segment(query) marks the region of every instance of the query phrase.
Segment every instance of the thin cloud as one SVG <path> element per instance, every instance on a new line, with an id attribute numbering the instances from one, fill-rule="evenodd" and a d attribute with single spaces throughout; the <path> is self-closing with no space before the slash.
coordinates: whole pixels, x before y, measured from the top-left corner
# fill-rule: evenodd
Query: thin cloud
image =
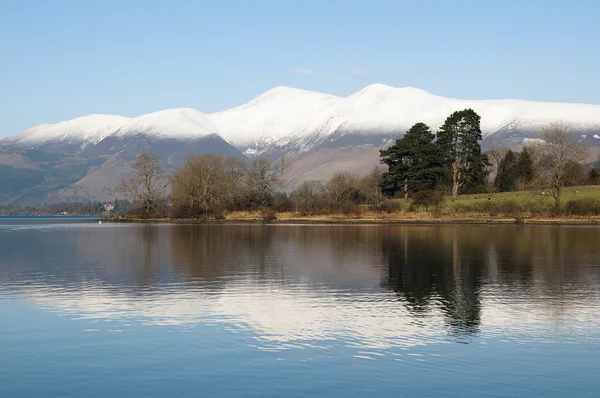
<path id="1" fill-rule="evenodd" d="M 306 76 L 314 74 L 314 70 L 309 68 L 298 68 L 293 71 L 295 75 Z"/>
<path id="2" fill-rule="evenodd" d="M 357 76 L 360 75 L 364 75 L 368 74 L 368 70 L 366 68 L 360 67 L 356 67 L 352 69 L 351 68 L 350 74 L 353 75 Z"/>

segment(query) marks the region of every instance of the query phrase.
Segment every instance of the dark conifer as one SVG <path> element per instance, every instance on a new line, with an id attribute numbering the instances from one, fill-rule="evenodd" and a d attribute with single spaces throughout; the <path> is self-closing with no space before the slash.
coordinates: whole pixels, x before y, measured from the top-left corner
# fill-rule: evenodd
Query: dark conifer
<path id="1" fill-rule="evenodd" d="M 517 176 L 517 158 L 512 150 L 509 150 L 501 162 L 495 181 L 496 188 L 501 192 L 505 192 L 514 191 L 516 186 Z"/>
<path id="2" fill-rule="evenodd" d="M 448 117 L 437 133 L 437 144 L 445 159 L 445 164 L 449 171 L 449 181 L 452 187 L 452 197 L 456 198 L 461 188 L 476 187 L 485 183 L 486 175 L 487 156 L 481 153 L 480 143 L 482 136 L 480 125 L 480 117 L 473 109 L 467 109 L 455 112 Z"/>
<path id="3" fill-rule="evenodd" d="M 515 172 L 517 180 L 519 180 L 525 183 L 528 183 L 532 181 L 534 172 L 533 167 L 533 160 L 529 151 L 525 146 L 518 156 L 518 158 L 515 167 L 516 168 Z"/>
<path id="4" fill-rule="evenodd" d="M 442 154 L 434 143 L 434 135 L 425 123 L 417 123 L 408 130 L 405 135 L 389 148 L 381 151 L 381 163 L 388 165 L 389 171 L 382 177 L 382 188 L 386 194 L 402 191 L 406 198 L 410 192 L 433 189 L 444 173 Z"/>

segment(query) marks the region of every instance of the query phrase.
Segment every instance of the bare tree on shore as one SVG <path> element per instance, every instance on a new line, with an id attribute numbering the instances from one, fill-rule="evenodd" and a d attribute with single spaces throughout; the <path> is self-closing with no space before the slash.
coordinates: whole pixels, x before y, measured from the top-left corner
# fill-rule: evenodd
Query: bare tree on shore
<path id="1" fill-rule="evenodd" d="M 296 188 L 292 194 L 292 197 L 296 204 L 296 210 L 305 213 L 309 214 L 317 210 L 321 210 L 319 206 L 323 205 L 325 194 L 324 184 L 319 181 L 306 181 Z"/>
<path id="2" fill-rule="evenodd" d="M 283 163 L 280 163 L 279 159 L 271 159 L 260 157 L 252 160 L 248 167 L 246 181 L 249 191 L 255 195 L 259 201 L 261 207 L 266 207 L 269 199 L 275 192 L 283 186 L 284 182 L 283 178 L 285 169 L 283 167 Z"/>
<path id="3" fill-rule="evenodd" d="M 336 172 L 332 177 L 325 185 L 325 189 L 330 205 L 336 209 L 352 201 L 354 196 L 358 191 L 359 180 L 356 176 L 348 172 Z"/>
<path id="4" fill-rule="evenodd" d="M 584 161 L 586 157 L 586 151 L 584 147 L 572 141 L 573 128 L 570 124 L 559 121 L 547 125 L 541 130 L 540 137 L 544 142 L 539 144 L 541 177 L 545 186 L 548 188 L 549 194 L 554 200 L 556 210 L 560 209 L 562 192 L 564 187 L 570 182 L 572 174 L 572 169 Z"/>
<path id="5" fill-rule="evenodd" d="M 147 153 L 142 153 L 137 158 L 130 166 L 133 171 L 132 176 L 121 181 L 118 188 L 123 192 L 129 193 L 133 199 L 142 202 L 146 215 L 155 211 L 158 205 L 163 198 L 168 186 L 168 181 L 161 166 L 159 160 L 155 155 Z"/>

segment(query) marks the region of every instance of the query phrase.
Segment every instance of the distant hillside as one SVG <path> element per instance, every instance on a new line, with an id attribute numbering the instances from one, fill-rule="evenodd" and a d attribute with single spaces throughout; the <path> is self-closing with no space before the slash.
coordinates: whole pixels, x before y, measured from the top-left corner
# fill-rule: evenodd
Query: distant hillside
<path id="1" fill-rule="evenodd" d="M 111 115 L 91 115 L 54 124 L 42 124 L 0 140 L 0 203 L 40 204 L 66 200 L 111 200 L 121 196 L 114 189 L 118 182 L 128 171 L 128 165 L 140 152 L 147 151 L 157 154 L 167 170 L 180 165 L 188 155 L 209 153 L 247 158 L 258 156 L 276 156 L 285 152 L 293 162 L 290 188 L 306 180 L 327 180 L 337 169 L 365 174 L 378 164 L 378 151 L 400 137 L 414 122 L 423 121 L 436 130 L 449 114 L 457 110 L 472 108 L 482 116 L 483 147 L 501 146 L 520 147 L 525 139 L 536 137 L 543 124 L 560 119 L 572 123 L 576 132 L 573 139 L 588 147 L 594 158 L 600 153 L 600 105 L 548 103 L 514 100 L 460 100 L 437 96 L 416 88 L 396 88 L 375 83 L 345 98 L 327 94 L 279 86 L 266 92 L 244 105 L 218 113 L 206 114 L 187 108 L 166 110 L 133 118 Z"/>

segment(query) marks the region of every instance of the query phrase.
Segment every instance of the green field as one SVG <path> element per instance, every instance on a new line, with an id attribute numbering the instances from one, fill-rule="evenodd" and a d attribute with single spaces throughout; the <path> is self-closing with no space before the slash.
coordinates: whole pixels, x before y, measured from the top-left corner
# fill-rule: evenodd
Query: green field
<path id="1" fill-rule="evenodd" d="M 554 207 L 554 199 L 546 193 L 544 194 L 539 191 L 517 191 L 515 192 L 493 193 L 461 195 L 455 200 L 448 196 L 445 201 L 442 208 L 442 212 L 447 213 L 462 213 L 471 211 L 476 213 L 501 212 L 507 212 L 510 210 L 502 211 L 505 209 L 511 209 L 511 204 L 513 208 L 510 212 L 518 211 L 523 212 L 541 212 L 548 211 Z M 577 201 L 588 200 L 600 202 L 600 186 L 577 186 L 565 188 L 561 197 L 561 203 L 563 208 L 567 205 L 569 201 Z M 398 206 L 399 210 L 406 211 L 410 208 L 411 200 L 397 199 L 391 201 Z M 419 209 L 421 212 L 425 209 Z"/>

